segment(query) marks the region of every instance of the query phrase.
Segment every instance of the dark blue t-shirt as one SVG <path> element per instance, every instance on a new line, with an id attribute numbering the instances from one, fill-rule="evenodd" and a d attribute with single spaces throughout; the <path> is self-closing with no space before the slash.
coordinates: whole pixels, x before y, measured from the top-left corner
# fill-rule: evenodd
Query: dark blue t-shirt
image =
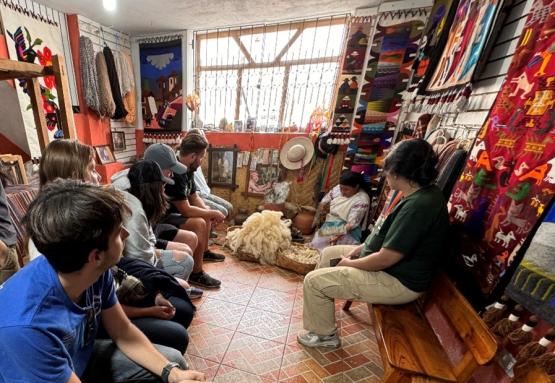
<path id="1" fill-rule="evenodd" d="M 44 256 L 39 256 L 0 286 L 0 383 L 15 382 L 67 382 L 74 371 L 78 377 L 82 375 L 91 355 L 100 319 L 101 310 L 111 308 L 117 301 L 111 270 L 106 272 L 83 294 L 82 305 L 78 305 L 71 301 L 63 289 L 56 272 Z"/>

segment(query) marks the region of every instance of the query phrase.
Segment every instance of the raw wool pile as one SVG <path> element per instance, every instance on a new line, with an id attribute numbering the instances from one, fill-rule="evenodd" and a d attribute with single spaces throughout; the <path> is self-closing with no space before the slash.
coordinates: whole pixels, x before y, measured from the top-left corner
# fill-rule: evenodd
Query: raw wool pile
<path id="1" fill-rule="evenodd" d="M 309 248 L 307 247 L 295 246 L 282 251 L 282 255 L 288 258 L 303 264 L 317 264 L 320 257 L 320 254 L 317 249 Z"/>
<path id="2" fill-rule="evenodd" d="M 252 213 L 243 224 L 241 228 L 229 232 L 226 237 L 227 243 L 233 252 L 241 251 L 249 254 L 258 259 L 261 264 L 275 265 L 278 252 L 289 248 L 291 244 L 291 240 L 290 221 L 281 221 L 282 213 L 274 211 L 265 210 L 260 213 Z"/>

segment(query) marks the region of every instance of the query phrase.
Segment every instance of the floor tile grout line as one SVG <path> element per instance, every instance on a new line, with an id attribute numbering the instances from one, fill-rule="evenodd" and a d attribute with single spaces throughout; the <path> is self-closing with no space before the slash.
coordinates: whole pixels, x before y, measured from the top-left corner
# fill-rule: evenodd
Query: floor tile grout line
<path id="1" fill-rule="evenodd" d="M 295 295 L 293 302 L 293 306 L 289 317 L 289 323 L 286 336 L 285 339 L 285 346 L 283 352 L 278 375 L 278 382 L 280 381 L 281 375 L 285 354 L 288 344 L 287 340 L 288 340 L 292 322 L 293 314 L 295 303 L 300 285 L 296 288 Z"/>

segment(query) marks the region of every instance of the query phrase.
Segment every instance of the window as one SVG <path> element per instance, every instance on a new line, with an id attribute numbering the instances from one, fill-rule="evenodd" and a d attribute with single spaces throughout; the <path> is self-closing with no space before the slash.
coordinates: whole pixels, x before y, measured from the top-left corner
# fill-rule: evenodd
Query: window
<path id="1" fill-rule="evenodd" d="M 313 110 L 318 107 L 330 110 L 334 95 L 336 77 L 339 69 L 339 62 L 345 39 L 347 16 L 336 16 L 304 21 L 221 30 L 195 32 L 195 87 L 201 98 L 200 117 L 204 123 L 218 125 L 224 117 L 229 124 L 236 120 L 255 118 L 258 130 L 272 132 L 284 127 L 295 125 L 300 128 L 305 127 Z"/>

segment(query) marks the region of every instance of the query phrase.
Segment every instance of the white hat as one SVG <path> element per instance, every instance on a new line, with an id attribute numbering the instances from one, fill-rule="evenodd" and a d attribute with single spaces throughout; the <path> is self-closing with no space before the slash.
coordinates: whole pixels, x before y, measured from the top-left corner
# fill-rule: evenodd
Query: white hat
<path id="1" fill-rule="evenodd" d="M 312 141 L 307 137 L 295 137 L 286 142 L 280 152 L 280 161 L 285 168 L 291 170 L 296 170 L 300 169 L 309 163 L 314 154 L 314 147 Z"/>

